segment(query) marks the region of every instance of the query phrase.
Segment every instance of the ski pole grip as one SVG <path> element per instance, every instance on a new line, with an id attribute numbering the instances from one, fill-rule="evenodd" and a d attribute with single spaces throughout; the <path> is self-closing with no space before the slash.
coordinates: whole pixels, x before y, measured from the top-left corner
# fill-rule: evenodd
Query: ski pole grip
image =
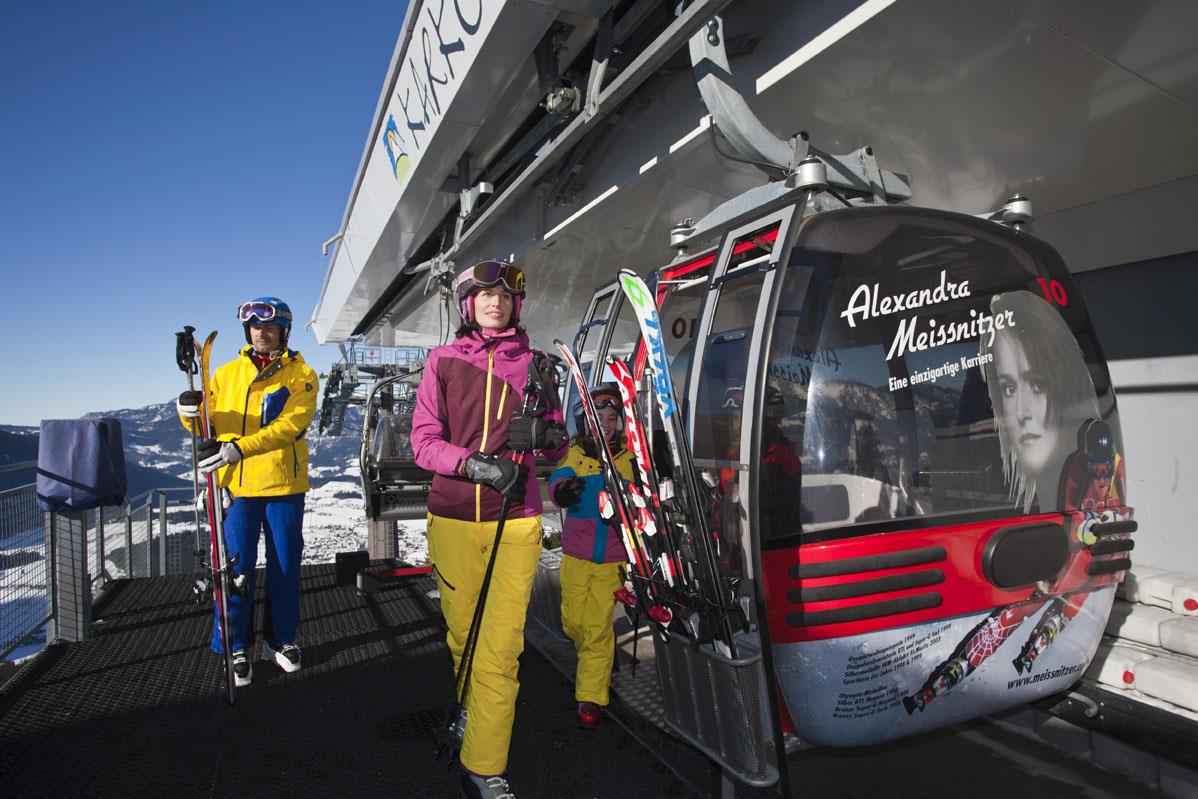
<path id="1" fill-rule="evenodd" d="M 176 333 L 176 361 L 181 371 L 191 374 L 195 374 L 195 342 L 194 335 L 195 327 L 186 325 L 182 331 Z"/>

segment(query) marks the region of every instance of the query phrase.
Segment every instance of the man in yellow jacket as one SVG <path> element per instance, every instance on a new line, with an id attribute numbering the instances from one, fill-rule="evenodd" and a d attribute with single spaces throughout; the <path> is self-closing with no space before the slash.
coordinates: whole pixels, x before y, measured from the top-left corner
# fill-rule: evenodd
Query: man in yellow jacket
<path id="1" fill-rule="evenodd" d="M 266 529 L 266 591 L 268 606 L 260 659 L 272 660 L 288 673 L 301 667 L 300 651 L 295 642 L 299 620 L 300 568 L 303 547 L 302 528 L 305 494 L 309 489 L 306 432 L 313 419 L 318 395 L 318 377 L 297 352 L 286 348 L 293 317 L 287 304 L 275 297 L 260 297 L 240 305 L 238 316 L 244 327 L 247 345 L 235 360 L 217 368 L 207 389 L 214 436 L 200 446 L 200 469 L 206 473 L 217 470 L 218 483 L 234 497 L 224 523 L 227 551 L 235 575 L 245 575 L 249 587 L 245 597 L 229 596 L 230 634 L 236 686 L 248 685 L 252 679 L 252 665 L 246 651 L 253 643 L 252 618 L 258 541 L 261 530 Z M 191 430 L 202 410 L 203 395 L 198 390 L 181 393 L 177 405 L 184 426 Z M 211 649 L 222 652 L 219 630 L 214 626 Z"/>

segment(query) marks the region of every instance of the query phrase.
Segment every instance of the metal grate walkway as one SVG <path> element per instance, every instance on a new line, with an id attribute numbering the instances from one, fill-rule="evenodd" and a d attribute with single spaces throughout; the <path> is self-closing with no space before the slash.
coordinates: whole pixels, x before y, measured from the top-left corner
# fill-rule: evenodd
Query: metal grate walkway
<path id="1" fill-rule="evenodd" d="M 450 659 L 440 618 L 422 595 L 433 585 L 426 578 L 391 584 L 369 599 L 336 584 L 332 565 L 304 569 L 301 636 L 305 669 L 287 676 L 271 663 L 255 662 L 253 686 L 238 691 L 236 706 L 225 704 L 221 661 L 207 649 L 211 610 L 198 608 L 190 599 L 189 576 L 119 582 L 98 607 L 92 641 L 51 647 L 0 690 L 0 795 L 178 796 L 351 796 L 456 797 L 456 773 L 434 760 L 435 747 L 430 730 L 442 717 L 450 692 Z M 588 734 L 575 727 L 572 684 L 533 649 L 522 656 L 520 693 L 510 766 L 513 788 L 528 797 L 679 797 L 689 795 L 687 788 L 617 724 L 609 723 Z"/>

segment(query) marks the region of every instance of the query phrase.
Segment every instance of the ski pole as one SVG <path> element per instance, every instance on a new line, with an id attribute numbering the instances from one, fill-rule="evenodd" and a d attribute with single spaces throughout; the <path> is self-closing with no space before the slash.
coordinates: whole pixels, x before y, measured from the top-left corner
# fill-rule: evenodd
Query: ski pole
<path id="1" fill-rule="evenodd" d="M 194 327 L 189 325 L 176 334 L 176 361 L 179 368 L 187 374 L 188 390 L 194 391 L 194 377 L 198 369 L 195 357 Z M 195 528 L 195 544 L 193 555 L 198 562 L 203 548 L 199 511 L 196 503 L 199 493 L 197 438 L 198 434 L 196 428 L 199 423 L 193 420 L 189 427 L 191 435 L 193 490 L 193 508 Z"/>

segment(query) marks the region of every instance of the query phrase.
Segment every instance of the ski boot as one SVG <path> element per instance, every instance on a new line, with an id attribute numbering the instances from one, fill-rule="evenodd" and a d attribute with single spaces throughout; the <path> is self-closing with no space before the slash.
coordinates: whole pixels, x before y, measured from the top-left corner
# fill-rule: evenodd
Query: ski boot
<path id="1" fill-rule="evenodd" d="M 233 664 L 235 684 L 236 687 L 244 687 L 249 685 L 252 681 L 252 663 L 244 651 L 239 650 L 233 652 Z"/>
<path id="2" fill-rule="evenodd" d="M 578 703 L 577 712 L 578 725 L 581 729 L 588 730 L 593 730 L 597 728 L 602 714 L 602 707 L 594 702 L 585 701 Z"/>
<path id="3" fill-rule="evenodd" d="M 301 657 L 299 647 L 293 643 L 285 644 L 277 647 L 273 646 L 267 641 L 263 639 L 261 646 L 260 659 L 274 662 L 287 673 L 293 673 L 301 669 Z"/>
<path id="4" fill-rule="evenodd" d="M 474 774 L 463 769 L 460 784 L 461 796 L 465 799 L 516 799 L 504 775 L 486 777 Z"/>

